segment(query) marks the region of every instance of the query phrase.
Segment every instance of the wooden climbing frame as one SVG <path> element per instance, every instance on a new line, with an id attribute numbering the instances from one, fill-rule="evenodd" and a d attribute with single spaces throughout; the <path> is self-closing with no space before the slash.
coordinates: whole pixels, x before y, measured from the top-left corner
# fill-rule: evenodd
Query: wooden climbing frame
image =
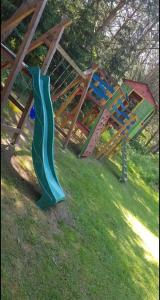
<path id="1" fill-rule="evenodd" d="M 44 1 L 40 0 L 39 2 L 35 1 L 29 1 L 32 5 L 29 6 L 31 14 L 34 11 L 34 20 L 32 16 L 31 24 L 26 34 L 18 52 L 17 56 L 5 46 L 6 45 L 1 44 L 2 55 L 6 58 L 8 62 L 3 68 L 11 65 L 12 68 L 6 83 L 2 90 L 2 94 L 5 98 L 3 97 L 1 105 L 2 105 L 2 109 L 7 103 L 8 99 L 10 100 L 21 110 L 22 114 L 18 123 L 17 127 L 13 127 L 14 134 L 13 135 L 11 144 L 13 145 L 17 142 L 20 135 L 22 131 L 29 112 L 33 104 L 33 98 L 32 93 L 27 100 L 25 107 L 22 107 L 22 105 L 12 97 L 11 92 L 12 87 L 18 73 L 21 70 L 29 76 L 30 75 L 27 69 L 27 65 L 23 62 L 25 55 L 42 45 L 47 45 L 48 51 L 43 63 L 42 68 L 43 74 L 46 74 L 51 62 L 54 55 L 57 49 L 58 45 L 63 33 L 64 29 L 72 23 L 67 17 L 62 17 L 61 22 L 52 28 L 47 32 L 37 39 L 35 41 L 31 42 L 34 33 L 39 21 L 40 17 L 46 4 L 47 0 Z M 7 23 L 17 26 L 21 20 L 30 14 L 28 13 L 24 14 L 22 19 L 21 13 L 24 13 L 28 6 L 22 5 L 16 14 L 12 16 L 11 21 L 7 21 Z M 2 29 L 3 37 L 3 41 L 6 38 L 7 34 L 5 36 L 5 25 L 4 23 Z M 7 84 L 11 77 L 13 83 L 8 86 Z M 2 123 L 2 127 L 7 129 L 7 125 L 3 124 Z M 6 26 L 7 30 L 10 30 L 11 34 L 11 27 Z M 27 45 L 24 49 L 24 40 Z M 13 21 L 15 17 L 15 23 Z M 18 69 L 16 66 L 18 63 Z M 18 62 L 20 58 L 20 63 Z M 11 126 L 9 126 L 9 131 Z"/>
<path id="2" fill-rule="evenodd" d="M 80 156 L 84 158 L 85 158 L 91 155 L 93 152 L 96 146 L 103 131 L 107 124 L 110 117 L 110 113 L 105 109 L 103 109 L 103 110 L 99 116 L 96 122 L 94 127 L 90 133 L 87 140 L 82 149 Z"/>
<path id="3" fill-rule="evenodd" d="M 84 85 L 85 85 L 81 96 L 78 104 L 77 109 L 72 121 L 66 138 L 64 144 L 64 148 L 66 148 L 67 147 L 73 131 L 78 118 L 78 116 L 82 107 L 83 104 L 89 88 L 93 75 L 96 71 L 98 68 L 98 66 L 94 64 L 95 65 L 93 65 L 91 70 L 88 70 L 88 73 L 86 74 L 88 77 Z"/>
<path id="4" fill-rule="evenodd" d="M 3 87 L 1 98 L 2 98 L 1 109 L 3 109 L 6 105 L 8 101 L 8 99 L 17 75 L 21 69 L 22 65 L 22 63 L 26 55 L 32 39 L 40 19 L 44 9 L 47 2 L 47 0 L 41 0 L 37 1 L 29 0 L 28 2 L 24 1 L 23 3 L 14 15 L 7 21 L 3 23 L 1 27 L 2 41 L 4 41 L 14 28 L 18 26 L 21 21 L 28 16 L 28 15 L 33 14 L 32 18 L 29 24 L 28 29 L 24 37 L 11 69 L 10 73 L 6 81 L 4 88 Z"/>
<path id="5" fill-rule="evenodd" d="M 123 139 L 124 137 L 127 141 L 128 137 L 128 133 L 129 129 L 128 129 L 130 125 L 131 125 L 133 121 L 136 121 L 136 115 L 134 114 L 132 114 L 129 119 L 125 123 L 110 140 L 107 144 L 103 146 L 101 150 L 97 153 L 96 158 L 99 159 L 105 156 L 109 157 L 109 155 L 113 152 Z"/>

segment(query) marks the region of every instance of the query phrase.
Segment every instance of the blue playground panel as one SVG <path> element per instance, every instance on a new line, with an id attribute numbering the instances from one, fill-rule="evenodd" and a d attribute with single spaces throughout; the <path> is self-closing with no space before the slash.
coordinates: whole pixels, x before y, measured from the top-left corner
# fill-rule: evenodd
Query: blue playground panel
<path id="1" fill-rule="evenodd" d="M 117 104 L 119 104 L 122 108 L 124 111 L 126 108 L 126 107 L 123 103 L 121 99 L 118 99 Z"/>
<path id="2" fill-rule="evenodd" d="M 105 88 L 104 87 L 112 93 L 114 93 L 114 91 L 115 91 L 113 86 L 110 85 L 105 81 L 101 79 L 100 78 L 97 74 L 94 74 L 93 76 L 93 80 L 97 82 L 98 80 L 99 84 L 98 86 L 101 88 Z"/>
<path id="3" fill-rule="evenodd" d="M 102 90 L 97 87 L 96 88 L 92 82 L 90 83 L 90 87 L 96 95 L 97 97 L 101 99 L 104 98 L 107 100 L 110 98 L 105 94 L 103 90 Z"/>
<path id="4" fill-rule="evenodd" d="M 116 115 L 114 115 L 114 117 L 117 121 L 123 125 L 124 125 L 124 124 L 123 120 L 119 119 L 120 118 Z"/>
<path id="5" fill-rule="evenodd" d="M 120 111 L 115 104 L 114 106 L 113 104 L 113 109 L 117 114 L 121 116 L 122 115 L 125 119 L 129 120 L 129 117 L 127 113 L 123 111 Z"/>
<path id="6" fill-rule="evenodd" d="M 124 124 L 124 121 L 119 118 L 119 116 L 123 116 L 125 120 L 126 119 L 129 120 L 129 116 L 128 115 L 125 111 L 126 107 L 123 103 L 121 99 L 118 99 L 116 104 L 113 105 L 112 108 L 111 112 L 113 113 L 114 112 L 117 114 L 114 116 L 117 120 L 118 121 L 120 122 L 118 123 Z M 116 106 L 119 106 L 123 109 L 121 110 L 118 109 L 120 108 Z"/>
<path id="7" fill-rule="evenodd" d="M 108 89 L 113 95 L 114 91 L 114 88 L 111 86 L 106 82 L 100 79 L 100 77 L 96 74 L 94 74 L 92 80 L 93 82 L 90 83 L 90 87 L 96 95 L 98 98 L 103 99 L 101 98 L 108 100 L 109 98 L 106 94 Z M 98 82 L 98 86 L 96 86 L 95 87 L 94 82 Z"/>

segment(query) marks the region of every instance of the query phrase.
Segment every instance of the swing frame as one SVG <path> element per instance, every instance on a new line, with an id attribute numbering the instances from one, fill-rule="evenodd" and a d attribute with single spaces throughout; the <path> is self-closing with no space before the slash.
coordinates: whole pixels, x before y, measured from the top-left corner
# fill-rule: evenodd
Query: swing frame
<path id="1" fill-rule="evenodd" d="M 34 9 L 36 12 L 36 26 L 34 26 L 34 32 L 32 29 L 32 34 L 30 34 L 30 26 L 33 25 L 32 19 L 28 30 L 22 43 L 19 51 L 17 55 L 15 54 L 2 43 L 1 44 L 2 55 L 6 58 L 7 62 L 3 66 L 4 69 L 11 66 L 11 70 L 10 74 L 7 79 L 7 83 L 10 78 L 12 74 L 12 83 L 6 93 L 7 86 L 1 86 L 2 92 L 2 96 L 7 94 L 7 98 L 3 98 L 1 105 L 2 110 L 10 100 L 13 104 L 20 109 L 21 113 L 22 113 L 16 127 L 10 126 L 2 122 L 2 128 L 7 129 L 13 133 L 11 139 L 11 146 L 15 145 L 18 141 L 21 134 L 30 110 L 33 104 L 33 96 L 34 95 L 30 94 L 26 102 L 25 107 L 20 104 L 13 96 L 11 93 L 12 87 L 15 81 L 17 74 L 22 70 L 27 76 L 31 76 L 30 75 L 27 69 L 28 66 L 24 63 L 24 59 L 26 55 L 35 49 L 42 45 L 47 45 L 48 51 L 43 63 L 42 67 L 42 71 L 45 76 L 47 72 L 53 57 L 57 49 L 60 40 L 64 31 L 72 22 L 66 17 L 62 17 L 61 22 L 49 30 L 39 38 L 31 42 L 32 37 L 42 13 L 47 0 L 40 0 L 36 6 L 35 5 L 36 1 L 31 1 L 34 2 Z M 18 16 L 12 16 L 10 23 L 12 23 L 15 18 L 14 27 L 15 27 L 25 18 L 27 13 L 25 15 L 21 16 L 22 11 L 23 13 L 24 5 L 18 11 Z M 6 28 L 4 23 L 2 27 L 2 33 L 6 33 L 5 38 L 3 34 L 3 42 L 8 35 L 12 31 L 5 31 L 3 28 Z M 23 49 L 23 54 L 21 50 L 25 40 L 27 42 L 28 48 Z M 17 67 L 13 77 L 13 70 L 18 60 L 18 70 Z M 19 23 L 16 21 L 19 16 Z M 29 11 L 33 13 L 33 9 Z M 20 64 L 19 61 L 19 55 L 20 57 Z M 8 24 L 10 19 L 6 23 Z M 35 23 L 35 16 L 34 21 Z"/>

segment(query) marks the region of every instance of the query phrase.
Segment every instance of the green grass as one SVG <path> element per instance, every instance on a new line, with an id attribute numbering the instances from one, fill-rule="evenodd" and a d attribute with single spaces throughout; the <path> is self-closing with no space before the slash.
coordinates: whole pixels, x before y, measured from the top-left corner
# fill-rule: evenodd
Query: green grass
<path id="1" fill-rule="evenodd" d="M 141 156 L 130 150 L 129 163 L 129 181 L 125 184 L 119 183 L 116 175 L 120 175 L 120 161 L 115 165 L 105 160 L 99 162 L 93 159 L 81 160 L 68 150 L 63 151 L 59 142 L 56 140 L 56 164 L 59 177 L 66 194 L 66 200 L 48 213 L 38 209 L 35 203 L 39 196 L 30 153 L 30 142 L 26 141 L 17 149 L 17 156 L 10 161 L 7 150 L 3 150 L 2 171 L 2 300 L 26 300 L 30 299 L 39 300 L 68 300 L 72 299 L 89 300 L 158 300 L 158 264 L 157 259 L 158 223 L 158 193 L 156 184 L 158 176 L 158 157 Z M 15 170 L 15 166 L 20 166 L 21 174 Z"/>

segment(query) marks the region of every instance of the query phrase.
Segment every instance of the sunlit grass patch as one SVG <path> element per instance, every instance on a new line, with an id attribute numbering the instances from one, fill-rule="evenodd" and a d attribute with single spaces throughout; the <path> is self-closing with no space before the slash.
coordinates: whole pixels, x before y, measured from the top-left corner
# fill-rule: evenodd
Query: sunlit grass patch
<path id="1" fill-rule="evenodd" d="M 34 185 L 37 184 L 31 157 L 31 135 L 26 127 L 24 138 L 16 149 L 18 154 L 10 161 L 7 157 L 6 149 L 3 153 L 2 166 L 2 293 L 3 299 L 47 299 L 68 300 L 73 299 L 144 300 L 153 300 L 158 299 L 158 265 L 157 260 L 158 248 L 157 244 L 158 238 L 158 193 L 146 179 L 145 173 L 148 166 L 149 156 L 145 165 L 145 156 L 141 166 L 141 157 L 136 158 L 132 152 L 128 157 L 129 181 L 125 184 L 120 183 L 118 177 L 121 171 L 121 156 L 110 162 L 105 159 L 101 162 L 92 158 L 84 160 L 79 159 L 74 153 L 68 150 L 63 151 L 60 141 L 55 140 L 56 148 L 55 161 L 57 173 L 66 195 L 65 202 L 48 212 L 41 211 L 36 205 L 39 195 L 35 192 Z M 151 158 L 152 169 L 156 169 L 157 161 Z M 156 180 L 156 173 L 152 179 Z"/>

